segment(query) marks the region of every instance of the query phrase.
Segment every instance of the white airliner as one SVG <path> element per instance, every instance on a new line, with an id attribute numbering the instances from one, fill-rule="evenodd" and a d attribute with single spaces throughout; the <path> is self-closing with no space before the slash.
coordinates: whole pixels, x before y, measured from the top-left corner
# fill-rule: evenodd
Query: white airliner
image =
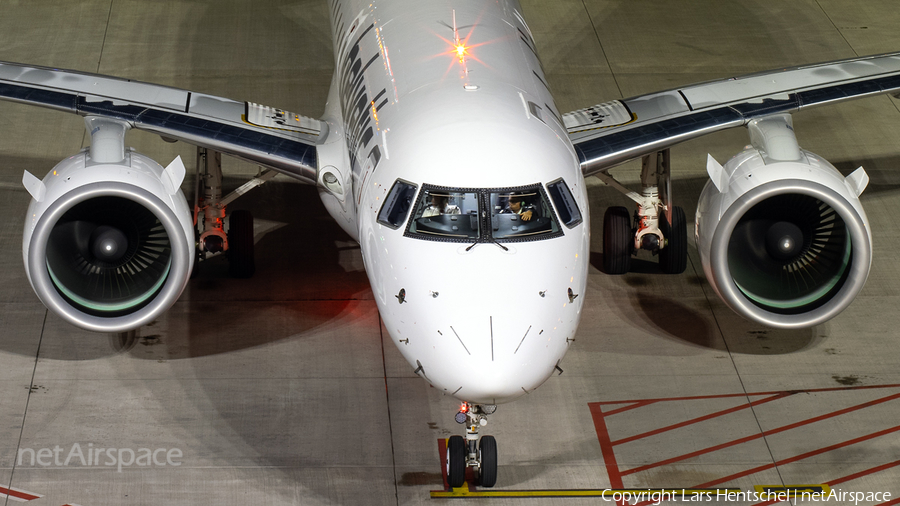
<path id="1" fill-rule="evenodd" d="M 723 166 L 708 158 L 709 181 L 698 203 L 694 234 L 708 281 L 727 304 L 744 317 L 778 328 L 813 326 L 835 316 L 850 303 L 865 283 L 871 260 L 871 234 L 858 198 L 869 180 L 862 169 L 844 177 L 825 160 L 798 147 L 789 114 L 807 107 L 900 90 L 900 54 L 891 54 L 779 70 L 603 103 L 564 115 L 555 107 L 530 31 L 516 1 L 329 0 L 336 67 L 324 118 L 317 120 L 275 108 L 117 78 L 9 63 L 0 63 L 0 98 L 84 115 L 92 146 L 60 162 L 42 180 L 26 172 L 23 181 L 33 198 L 26 219 L 22 251 L 29 280 L 42 303 L 74 325 L 98 332 L 122 332 L 149 323 L 174 303 L 186 285 L 196 258 L 227 251 L 233 275 L 246 277 L 254 273 L 252 216 L 235 211 L 225 231 L 226 206 L 238 195 L 280 172 L 317 186 L 324 205 L 343 230 L 359 242 L 377 305 L 392 339 L 416 373 L 442 391 L 464 401 L 457 418 L 467 434 L 449 439 L 447 464 L 451 486 L 461 486 L 467 465 L 475 468 L 481 486 L 493 486 L 497 477 L 496 439 L 478 433 L 498 405 L 535 390 L 557 369 L 579 326 L 588 269 L 590 224 L 584 177 L 596 175 L 636 201 L 636 212 L 617 206 L 606 211 L 603 228 L 604 269 L 611 274 L 624 274 L 637 248 L 657 252 L 663 272 L 681 273 L 687 262 L 687 234 L 684 210 L 671 204 L 669 146 L 724 128 L 746 126 L 751 143 Z M 187 171 L 179 158 L 165 167 L 125 146 L 125 134 L 132 127 L 198 146 L 198 188 L 191 206 L 179 189 Z M 221 151 L 259 164 L 269 169 L 228 197 L 221 194 Z M 608 168 L 643 157 L 640 191 L 629 191 L 607 174 Z"/>

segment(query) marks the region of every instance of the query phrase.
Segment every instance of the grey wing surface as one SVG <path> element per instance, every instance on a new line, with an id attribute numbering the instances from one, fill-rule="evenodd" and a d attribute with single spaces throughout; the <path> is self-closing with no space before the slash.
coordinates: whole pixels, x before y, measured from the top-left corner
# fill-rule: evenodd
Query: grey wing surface
<path id="1" fill-rule="evenodd" d="M 776 70 L 693 85 L 681 88 L 597 105 L 565 114 L 563 120 L 579 158 L 583 173 L 587 176 L 693 138 L 717 131 L 745 125 L 756 118 L 885 93 L 900 94 L 900 53 L 886 54 Z"/>
<path id="2" fill-rule="evenodd" d="M 327 125 L 319 120 L 249 102 L 241 102 L 200 93 L 124 79 L 65 70 L 0 62 L 0 99 L 45 107 L 86 116 L 99 116 L 128 122 L 133 128 L 155 133 L 167 139 L 179 140 L 239 157 L 293 176 L 311 184 L 316 184 L 316 147 L 327 136 Z"/>

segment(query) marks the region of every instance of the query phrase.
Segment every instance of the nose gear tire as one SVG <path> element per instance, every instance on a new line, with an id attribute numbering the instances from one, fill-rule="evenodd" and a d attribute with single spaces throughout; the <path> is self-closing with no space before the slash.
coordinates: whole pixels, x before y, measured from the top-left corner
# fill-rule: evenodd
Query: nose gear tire
<path id="1" fill-rule="evenodd" d="M 479 445 L 479 451 L 481 463 L 481 467 L 478 479 L 479 486 L 490 488 L 496 485 L 498 464 L 497 444 L 494 436 L 482 436 Z"/>
<path id="2" fill-rule="evenodd" d="M 467 465 L 466 458 L 466 442 L 462 436 L 450 436 L 447 447 L 447 475 L 448 483 L 451 488 L 457 488 L 462 486 L 465 481 L 465 473 Z"/>

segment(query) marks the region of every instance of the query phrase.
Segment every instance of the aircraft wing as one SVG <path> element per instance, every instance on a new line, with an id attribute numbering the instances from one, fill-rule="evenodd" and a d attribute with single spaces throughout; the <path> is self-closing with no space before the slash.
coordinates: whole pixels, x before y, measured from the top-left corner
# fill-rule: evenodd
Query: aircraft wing
<path id="1" fill-rule="evenodd" d="M 322 121 L 250 102 L 239 102 L 215 96 L 130 80 L 72 71 L 0 62 L 0 99 L 40 106 L 86 116 L 99 116 L 126 121 L 134 128 L 155 133 L 169 140 L 179 140 L 236 156 L 283 172 L 312 184 L 316 183 L 316 146 L 327 136 L 327 125 Z"/>
<path id="2" fill-rule="evenodd" d="M 724 129 L 745 125 L 755 118 L 884 93 L 900 93 L 900 53 L 886 54 L 776 70 L 704 83 L 647 95 L 604 103 L 565 114 L 563 120 L 580 160 L 583 173 L 587 176 L 693 138 Z"/>

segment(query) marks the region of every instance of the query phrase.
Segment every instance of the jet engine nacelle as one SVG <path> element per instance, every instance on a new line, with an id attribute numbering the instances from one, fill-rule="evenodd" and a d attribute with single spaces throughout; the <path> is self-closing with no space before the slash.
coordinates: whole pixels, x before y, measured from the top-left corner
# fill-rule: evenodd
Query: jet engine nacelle
<path id="1" fill-rule="evenodd" d="M 38 297 L 51 310 L 76 326 L 92 331 L 119 332 L 130 330 L 150 322 L 175 302 L 188 282 L 194 259 L 194 235 L 191 212 L 179 187 L 186 171 L 179 157 L 165 169 L 150 158 L 130 150 L 122 152 L 120 147 L 120 162 L 104 163 L 93 160 L 88 149 L 62 161 L 41 181 L 26 172 L 23 181 L 33 199 L 28 209 L 23 238 L 23 255 L 27 276 Z"/>
<path id="2" fill-rule="evenodd" d="M 782 145 L 773 130 L 794 139 L 789 120 L 774 128 L 750 129 L 754 145 L 734 157 L 723 167 L 709 156 L 708 168 L 711 178 L 702 192 L 696 214 L 695 237 L 705 275 L 717 293 L 729 307 L 748 319 L 776 328 L 800 328 L 812 326 L 831 319 L 848 306 L 863 287 L 871 267 L 872 243 L 868 220 L 858 198 L 869 180 L 862 168 L 845 178 L 830 163 L 814 154 L 791 146 L 790 138 Z"/>

